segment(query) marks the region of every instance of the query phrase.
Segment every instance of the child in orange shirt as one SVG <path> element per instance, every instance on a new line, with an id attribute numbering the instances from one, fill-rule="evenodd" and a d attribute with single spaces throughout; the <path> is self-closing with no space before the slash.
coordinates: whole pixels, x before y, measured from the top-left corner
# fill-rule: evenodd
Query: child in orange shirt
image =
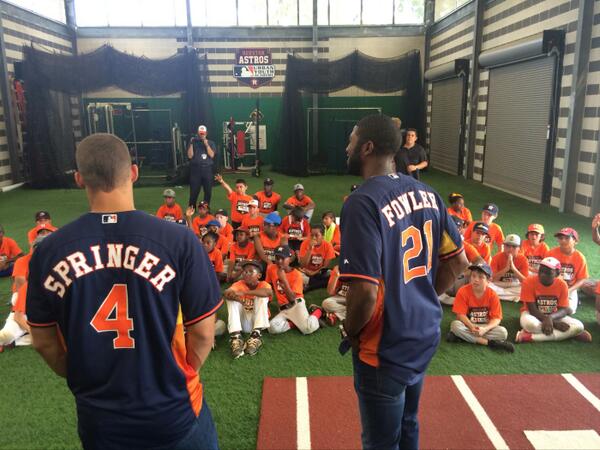
<path id="1" fill-rule="evenodd" d="M 473 224 L 471 236 L 468 238 L 464 234 L 464 242 L 467 242 L 473 246 L 478 253 L 484 260 L 487 264 L 491 264 L 491 250 L 490 246 L 486 241 L 488 237 L 489 229 L 487 225 L 482 222 L 475 222 Z"/>
<path id="2" fill-rule="evenodd" d="M 327 293 L 331 296 L 323 300 L 322 305 L 323 308 L 326 313 L 326 320 L 329 325 L 335 325 L 338 320 L 341 321 L 345 320 L 347 311 L 346 306 L 346 296 L 349 286 L 348 282 L 339 280 L 339 266 L 337 265 L 332 269 L 327 286 Z"/>
<path id="3" fill-rule="evenodd" d="M 491 249 L 495 243 L 497 247 L 497 252 L 501 252 L 504 239 L 504 234 L 501 227 L 493 221 L 498 217 L 499 211 L 498 206 L 492 203 L 488 203 L 482 209 L 481 216 L 481 220 L 488 228 L 488 236 L 486 239 L 486 243 L 490 244 Z M 468 227 L 464 235 L 466 240 L 469 240 L 473 231 L 474 223 L 473 221 Z"/>
<path id="4" fill-rule="evenodd" d="M 472 265 L 468 268 L 471 270 L 470 283 L 459 289 L 453 307 L 453 311 L 456 315 L 456 319 L 451 324 L 450 331 L 447 336 L 447 342 L 456 342 L 460 340 L 475 344 L 488 346 L 490 348 L 514 353 L 514 345 L 506 341 L 507 335 L 507 329 L 501 326 L 502 312 L 498 296 L 488 285 L 493 272 L 488 264 L 482 263 L 477 265 Z"/>
<path id="5" fill-rule="evenodd" d="M 497 293 L 501 300 L 515 301 L 519 301 L 520 297 L 521 284 L 529 274 L 529 268 L 527 259 L 520 252 L 520 247 L 521 241 L 519 236 L 515 234 L 509 234 L 504 241 L 503 251 L 495 255 L 492 259 L 491 266 L 493 274 L 492 281 L 489 286 Z"/>
<path id="6" fill-rule="evenodd" d="M 269 213 L 264 219 L 264 231 L 254 236 L 253 240 L 257 254 L 264 264 L 270 264 L 275 262 L 275 257 L 274 253 L 277 248 L 281 246 L 288 245 L 287 240 L 279 230 L 279 226 L 281 223 L 281 217 L 276 213 Z"/>
<path id="7" fill-rule="evenodd" d="M 462 219 L 465 225 L 468 226 L 473 220 L 471 212 L 465 205 L 463 195 L 459 193 L 451 193 L 448 198 L 450 206 L 447 208 L 447 212 L 451 215 L 456 216 Z"/>
<path id="8" fill-rule="evenodd" d="M 320 223 L 311 228 L 311 238 L 303 242 L 300 248 L 299 257 L 301 267 L 300 270 L 303 274 L 303 279 L 305 288 L 305 292 L 316 289 L 326 287 L 329 276 L 329 272 L 328 268 L 331 261 L 336 256 L 333 247 L 329 242 L 325 241 L 323 236 L 324 228 Z"/>
<path id="9" fill-rule="evenodd" d="M 526 236 L 527 240 L 523 241 L 521 247 L 521 253 L 527 258 L 530 272 L 537 273 L 540 261 L 545 258 L 549 250 L 548 245 L 544 241 L 545 234 L 543 225 L 538 224 L 529 224 Z"/>
<path id="10" fill-rule="evenodd" d="M 215 219 L 209 212 L 209 207 L 208 203 L 202 201 L 198 203 L 197 213 L 199 214 L 192 221 L 192 217 L 194 213 L 194 207 L 188 207 L 186 211 L 186 220 L 189 226 L 194 232 L 197 236 L 201 238 L 208 231 L 207 224 L 211 221 Z"/>
<path id="11" fill-rule="evenodd" d="M 295 208 L 301 208 L 305 217 L 310 221 L 313 213 L 316 206 L 315 202 L 308 196 L 304 192 L 304 188 L 302 184 L 298 183 L 299 184 L 294 185 L 294 195 L 288 198 L 284 204 L 284 208 L 291 211 Z"/>
<path id="12" fill-rule="evenodd" d="M 273 191 L 274 181 L 270 178 L 265 178 L 263 185 L 263 191 L 259 191 L 255 193 L 254 197 L 258 200 L 259 204 L 259 211 L 261 215 L 265 216 L 273 212 L 276 212 L 281 198 L 280 194 Z"/>
<path id="13" fill-rule="evenodd" d="M 540 261 L 538 273 L 527 278 L 523 283 L 521 294 L 521 300 L 523 304 L 521 311 L 520 323 L 523 330 L 518 332 L 515 339 L 516 343 L 551 341 L 559 341 L 572 338 L 585 342 L 591 342 L 592 338 L 589 332 L 585 331 L 582 322 L 569 316 L 571 312 L 569 305 L 567 284 L 559 277 L 561 264 L 556 258 L 548 257 Z"/>
<path id="14" fill-rule="evenodd" d="M 242 228 L 247 228 L 252 236 L 259 234 L 263 229 L 264 218 L 259 214 L 259 204 L 258 200 L 254 199 L 248 203 L 249 213 L 244 216 L 241 225 Z"/>
<path id="15" fill-rule="evenodd" d="M 224 181 L 221 175 L 217 174 L 214 179 L 221 184 L 228 194 L 227 197 L 231 205 L 231 219 L 233 228 L 235 229 L 240 227 L 244 216 L 249 212 L 248 204 L 252 199 L 252 197 L 246 194 L 247 185 L 244 179 L 237 179 L 235 183 L 235 191 Z"/>
<path id="16" fill-rule="evenodd" d="M 209 233 L 211 232 L 217 235 L 218 238 L 216 242 L 215 248 L 219 250 L 222 256 L 223 260 L 227 259 L 229 252 L 230 245 L 232 244 L 233 239 L 233 233 L 231 236 L 227 237 L 219 233 L 221 225 L 219 221 L 214 219 L 207 223 L 207 232 Z"/>
<path id="17" fill-rule="evenodd" d="M 241 262 L 245 260 L 251 260 L 255 259 L 255 251 L 254 244 L 249 241 L 249 233 L 247 229 L 243 228 L 239 228 L 234 231 L 234 243 L 230 246 L 229 253 L 229 260 L 227 268 L 227 280 L 229 283 L 239 280 L 242 272 Z"/>
<path id="18" fill-rule="evenodd" d="M 35 240 L 38 235 L 38 231 L 43 228 L 47 229 L 51 232 L 56 231 L 58 228 L 53 225 L 51 219 L 49 212 L 45 211 L 36 211 L 35 218 L 36 226 L 28 231 L 28 243 L 31 244 Z"/>
<path id="19" fill-rule="evenodd" d="M 302 242 L 309 238 L 311 228 L 308 221 L 304 218 L 304 214 L 302 208 L 294 208 L 290 214 L 282 219 L 280 229 L 286 236 L 290 247 L 294 252 L 298 252 Z"/>
<path id="20" fill-rule="evenodd" d="M 578 306 L 578 289 L 583 286 L 589 276 L 587 266 L 587 262 L 585 256 L 574 248 L 579 240 L 577 231 L 572 228 L 567 227 L 562 229 L 554 235 L 557 238 L 559 245 L 549 251 L 547 256 L 551 256 L 557 259 L 561 265 L 561 276 L 568 286 L 569 298 L 569 305 L 574 315 Z"/>
<path id="21" fill-rule="evenodd" d="M 16 242 L 16 241 L 11 238 L 5 236 L 4 229 L 0 224 L 0 277 L 7 277 L 12 275 L 13 267 L 16 260 L 24 254 Z"/>
<path id="22" fill-rule="evenodd" d="M 208 231 L 202 238 L 202 243 L 205 249 L 212 264 L 218 279 L 220 282 L 224 282 L 226 280 L 227 276 L 224 270 L 223 258 L 222 254 L 219 249 L 215 248 L 219 238 L 218 234 Z"/>
<path id="23" fill-rule="evenodd" d="M 176 194 L 173 189 L 165 189 L 163 192 L 164 204 L 160 206 L 156 213 L 156 217 L 163 219 L 169 220 L 173 221 L 183 219 L 183 214 L 180 205 L 175 202 L 175 198 Z"/>

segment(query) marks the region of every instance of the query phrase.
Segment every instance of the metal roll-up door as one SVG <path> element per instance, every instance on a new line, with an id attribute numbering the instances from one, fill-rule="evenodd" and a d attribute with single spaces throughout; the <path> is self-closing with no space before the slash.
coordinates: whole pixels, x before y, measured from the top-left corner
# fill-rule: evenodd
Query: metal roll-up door
<path id="1" fill-rule="evenodd" d="M 430 139 L 430 164 L 435 168 L 455 175 L 459 174 L 460 159 L 462 154 L 460 150 L 461 132 L 464 91 L 464 82 L 463 78 L 457 77 L 434 82 L 432 86 L 431 124 Z"/>
<path id="2" fill-rule="evenodd" d="M 555 57 L 543 57 L 528 61 L 491 69 L 489 77 L 488 102 L 483 177 L 484 184 L 501 189 L 514 194 L 540 203 L 542 198 L 550 123 L 555 67 Z"/>

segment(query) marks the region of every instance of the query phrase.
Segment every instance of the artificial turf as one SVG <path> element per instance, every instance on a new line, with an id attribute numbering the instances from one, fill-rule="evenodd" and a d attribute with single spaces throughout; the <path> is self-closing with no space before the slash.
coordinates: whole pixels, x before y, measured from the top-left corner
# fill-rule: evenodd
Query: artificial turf
<path id="1" fill-rule="evenodd" d="M 219 339 L 217 349 L 210 356 L 201 373 L 207 399 L 217 426 L 220 444 L 223 449 L 248 449 L 255 448 L 263 378 L 326 375 L 350 375 L 352 371 L 350 356 L 342 357 L 337 353 L 338 333 L 337 328 L 326 328 L 308 336 L 302 336 L 294 330 L 279 336 L 265 336 L 263 348 L 257 356 L 231 360 L 226 336 Z M 74 401 L 64 381 L 53 374 L 31 348 L 18 348 L 0 353 L 0 449 L 29 449 L 76 448 L 80 446 L 77 435 Z M 600 371 L 600 326 L 596 325 L 592 299 L 584 297 L 576 315 L 596 339 L 592 344 L 569 342 L 518 345 L 514 354 L 503 354 L 472 345 L 442 343 L 427 373 L 436 375 L 465 374 L 549 373 Z M 523 234 L 530 222 L 541 223 L 545 226 L 550 247 L 554 245 L 553 232 L 564 226 L 574 226 L 582 236 L 578 248 L 586 255 L 591 277 L 600 278 L 600 253 L 591 239 L 590 220 L 573 214 L 560 214 L 554 208 L 529 202 L 471 181 L 430 170 L 423 178 L 444 197 L 450 192 L 462 192 L 476 219 L 480 207 L 486 202 L 493 201 L 501 207 L 498 222 L 506 233 Z M 61 226 L 88 210 L 84 192 L 76 190 L 51 190 L 39 191 L 20 189 L 0 195 L 0 220 L 8 236 L 13 237 L 23 249 L 27 248 L 26 233 L 33 225 L 34 211 L 45 209 L 51 212 L 54 224 Z M 342 199 L 349 191 L 350 185 L 361 181 L 351 176 L 316 176 L 300 180 L 275 173 L 265 173 L 275 179 L 275 189 L 286 199 L 294 183 L 301 181 L 307 192 L 317 203 L 316 219 L 329 208 L 339 214 Z M 135 190 L 136 208 L 153 213 L 162 201 L 162 187 L 142 187 Z M 512 340 L 518 328 L 519 305 L 503 302 L 504 323 Z M 3 278 L 0 282 L 0 317 L 5 317 L 9 310 L 10 282 Z M 223 188 L 216 187 L 213 193 L 212 207 L 228 207 Z M 307 303 L 320 303 L 327 295 L 323 289 L 306 294 Z M 261 189 L 261 180 L 248 177 L 249 194 Z M 444 307 L 444 320 L 441 330 L 445 333 L 453 316 L 448 307 Z M 180 204 L 186 204 L 188 189 L 184 187 L 176 190 Z M 232 175 L 224 177 L 231 184 L 238 176 Z M 226 318 L 226 310 L 222 308 L 218 316 Z"/>

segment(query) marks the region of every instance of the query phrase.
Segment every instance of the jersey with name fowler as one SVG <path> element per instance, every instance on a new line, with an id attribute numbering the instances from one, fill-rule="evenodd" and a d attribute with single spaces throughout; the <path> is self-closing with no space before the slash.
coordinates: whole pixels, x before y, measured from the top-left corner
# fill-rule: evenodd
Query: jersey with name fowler
<path id="1" fill-rule="evenodd" d="M 76 400 L 80 431 L 92 436 L 99 448 L 117 447 L 146 448 L 162 447 L 182 439 L 189 432 L 202 407 L 203 388 L 197 373 L 186 361 L 184 326 L 190 326 L 213 314 L 222 303 L 218 281 L 203 246 L 190 230 L 177 224 L 164 221 L 140 211 L 129 211 L 112 214 L 87 213 L 49 236 L 39 246 L 31 259 L 27 300 L 27 316 L 31 327 L 59 326 L 67 351 L 67 380 Z"/>
<path id="2" fill-rule="evenodd" d="M 413 384 L 421 379 L 439 343 L 442 310 L 433 285 L 439 260 L 452 257 L 463 251 L 462 239 L 456 226 L 449 216 L 440 196 L 427 185 L 401 173 L 371 177 L 352 193 L 344 204 L 341 212 L 342 242 L 340 261 L 341 281 L 352 279 L 365 280 L 378 285 L 378 293 L 374 313 L 360 334 L 358 357 L 363 363 L 388 370 L 404 384 Z"/>

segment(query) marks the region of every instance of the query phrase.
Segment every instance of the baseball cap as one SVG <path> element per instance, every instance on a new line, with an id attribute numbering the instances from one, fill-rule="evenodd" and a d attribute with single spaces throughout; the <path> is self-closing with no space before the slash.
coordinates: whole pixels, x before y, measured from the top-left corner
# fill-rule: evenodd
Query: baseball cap
<path id="1" fill-rule="evenodd" d="M 481 263 L 477 264 L 469 265 L 468 269 L 471 270 L 477 270 L 482 272 L 489 278 L 493 277 L 492 276 L 492 270 L 490 266 L 486 263 Z"/>
<path id="2" fill-rule="evenodd" d="M 254 199 L 250 201 L 249 201 L 248 205 L 251 206 L 253 206 L 258 207 L 259 205 L 259 204 L 258 200 Z"/>
<path id="3" fill-rule="evenodd" d="M 272 178 L 268 177 L 269 178 L 265 178 L 263 184 L 268 185 L 274 185 L 274 180 Z"/>
<path id="4" fill-rule="evenodd" d="M 489 234 L 489 228 L 485 223 L 481 222 L 476 222 L 473 227 L 473 232 L 477 231 L 481 232 L 485 234 Z"/>
<path id="5" fill-rule="evenodd" d="M 31 244 L 33 248 L 37 247 L 48 235 L 44 235 L 42 236 L 38 236 L 33 240 L 32 244 Z"/>
<path id="6" fill-rule="evenodd" d="M 228 217 L 228 214 L 226 210 L 222 209 L 218 209 L 215 213 L 215 216 L 220 215 L 227 217 Z"/>
<path id="7" fill-rule="evenodd" d="M 180 225 L 185 225 L 183 226 L 187 225 L 187 223 L 185 219 L 176 219 L 175 222 L 176 223 Z"/>
<path id="8" fill-rule="evenodd" d="M 275 249 L 274 254 L 275 256 L 279 256 L 285 258 L 291 257 L 292 256 L 292 252 L 289 246 L 285 245 L 286 246 L 281 246 Z"/>
<path id="9" fill-rule="evenodd" d="M 240 227 L 234 230 L 233 232 L 235 233 L 240 232 L 249 233 L 249 229 L 246 227 L 241 227 L 240 225 Z"/>
<path id="10" fill-rule="evenodd" d="M 244 268 L 249 265 L 250 265 L 258 269 L 258 271 L 262 273 L 263 268 L 262 267 L 262 266 L 258 261 L 254 260 L 245 260 L 241 262 L 241 267 Z"/>
<path id="11" fill-rule="evenodd" d="M 544 234 L 545 232 L 543 225 L 539 224 L 530 224 L 528 227 L 527 232 L 536 232 L 540 234 Z"/>
<path id="12" fill-rule="evenodd" d="M 268 224 L 279 225 L 280 225 L 282 220 L 280 216 L 277 213 L 273 212 L 264 217 L 264 223 Z"/>
<path id="13" fill-rule="evenodd" d="M 448 198 L 451 203 L 455 202 L 458 199 L 464 199 L 464 197 L 463 195 L 459 193 L 454 192 L 449 194 Z"/>
<path id="14" fill-rule="evenodd" d="M 487 205 L 486 203 L 482 209 L 482 211 L 486 211 L 495 216 L 497 216 L 499 212 L 499 209 L 497 205 L 492 203 L 488 203 Z"/>
<path id="15" fill-rule="evenodd" d="M 218 220 L 211 220 L 207 223 L 207 227 L 211 226 L 215 226 L 219 228 L 222 226 Z"/>
<path id="16" fill-rule="evenodd" d="M 463 226 L 464 222 L 462 219 L 454 215 L 450 215 L 451 220 L 453 221 L 458 228 L 460 228 Z"/>
<path id="17" fill-rule="evenodd" d="M 562 228 L 559 232 L 555 233 L 554 237 L 557 237 L 561 235 L 573 237 L 576 241 L 579 241 L 578 233 L 575 229 L 568 227 L 564 227 L 566 228 Z"/>
<path id="18" fill-rule="evenodd" d="M 206 134 L 207 132 L 207 127 L 203 125 L 200 125 L 198 128 L 198 133 L 201 133 Z"/>
<path id="19" fill-rule="evenodd" d="M 37 211 L 35 215 L 35 219 L 36 221 L 44 219 L 49 219 L 51 218 L 49 212 L 45 211 Z"/>
<path id="20" fill-rule="evenodd" d="M 208 209 L 209 209 L 209 205 L 208 203 L 204 201 L 200 201 L 198 204 L 198 208 L 204 207 Z"/>
<path id="21" fill-rule="evenodd" d="M 519 236 L 515 234 L 510 234 L 505 237 L 504 243 L 505 245 L 514 246 L 520 246 L 521 244 L 521 240 Z"/>
<path id="22" fill-rule="evenodd" d="M 552 257 L 547 257 L 541 260 L 539 264 L 554 270 L 560 270 L 561 268 L 561 264 L 556 258 Z"/>
<path id="23" fill-rule="evenodd" d="M 163 192 L 163 197 L 176 197 L 176 194 L 174 190 L 172 189 L 165 189 Z"/>
<path id="24" fill-rule="evenodd" d="M 294 185 L 293 190 L 295 191 L 300 190 L 304 190 L 304 186 L 302 184 L 298 183 Z"/>
<path id="25" fill-rule="evenodd" d="M 361 185 L 357 184 L 352 184 L 350 188 L 351 193 L 352 192 L 356 190 Z"/>

